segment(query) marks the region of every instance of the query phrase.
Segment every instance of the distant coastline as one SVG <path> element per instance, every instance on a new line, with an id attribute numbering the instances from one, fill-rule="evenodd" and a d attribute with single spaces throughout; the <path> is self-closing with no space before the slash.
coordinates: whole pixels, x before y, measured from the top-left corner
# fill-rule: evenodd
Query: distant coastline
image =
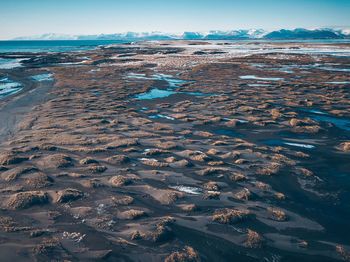
<path id="1" fill-rule="evenodd" d="M 251 29 L 222 31 L 220 30 L 212 30 L 205 32 L 186 32 L 175 34 L 177 33 L 151 32 L 132 32 L 109 34 L 83 35 L 73 35 L 49 33 L 37 36 L 23 36 L 14 38 L 10 40 L 101 40 L 108 41 L 112 40 L 125 41 L 156 40 L 236 40 L 259 39 L 337 39 L 343 39 L 350 38 L 350 29 L 348 28 L 337 29 L 331 28 L 324 28 L 312 29 L 299 28 L 291 30 L 283 29 L 270 31 L 262 29 Z"/>

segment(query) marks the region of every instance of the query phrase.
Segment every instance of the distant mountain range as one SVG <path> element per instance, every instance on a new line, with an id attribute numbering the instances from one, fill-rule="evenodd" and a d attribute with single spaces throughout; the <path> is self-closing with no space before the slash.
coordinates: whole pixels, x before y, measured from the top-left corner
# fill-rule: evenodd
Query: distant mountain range
<path id="1" fill-rule="evenodd" d="M 205 32 L 185 32 L 181 34 L 172 34 L 157 32 L 153 32 L 149 33 L 145 32 L 141 33 L 133 32 L 110 34 L 86 35 L 77 35 L 55 34 L 54 33 L 44 34 L 40 36 L 21 37 L 17 37 L 12 40 L 126 40 L 130 41 L 145 40 L 169 40 L 173 39 L 192 40 L 221 40 L 248 39 L 307 39 L 330 38 L 334 39 L 339 38 L 350 38 L 350 28 L 344 29 L 321 28 L 317 29 L 312 29 L 296 28 L 298 29 L 289 30 L 283 29 L 275 31 L 269 31 L 261 29 L 241 30 L 222 31 L 216 30 Z"/>

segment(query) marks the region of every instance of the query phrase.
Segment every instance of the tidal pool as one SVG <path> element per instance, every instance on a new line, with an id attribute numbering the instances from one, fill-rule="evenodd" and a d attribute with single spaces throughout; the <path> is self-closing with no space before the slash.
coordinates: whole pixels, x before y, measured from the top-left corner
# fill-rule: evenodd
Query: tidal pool
<path id="1" fill-rule="evenodd" d="M 268 145 L 286 145 L 290 146 L 303 148 L 308 149 L 315 149 L 316 147 L 316 146 L 308 144 L 303 144 L 299 143 L 289 142 L 281 140 L 277 140 L 274 139 L 270 140 L 263 140 L 259 141 L 261 142 Z"/>
<path id="2" fill-rule="evenodd" d="M 55 80 L 53 78 L 53 74 L 51 73 L 44 73 L 46 74 L 41 74 L 32 76 L 30 77 L 36 81 L 40 82 L 45 81 L 51 81 Z"/>
<path id="3" fill-rule="evenodd" d="M 171 87 L 179 87 L 180 85 L 188 82 L 188 80 L 184 80 L 176 78 L 175 79 L 173 75 L 169 75 L 158 73 L 160 74 L 154 74 L 150 76 L 148 76 L 145 74 L 133 73 L 131 73 L 124 77 L 124 79 L 149 80 L 163 80 L 167 82 L 170 88 Z"/>
<path id="4" fill-rule="evenodd" d="M 22 90 L 22 86 L 20 83 L 11 81 L 8 78 L 4 78 L 0 80 L 0 98 L 2 98 L 12 94 L 14 94 Z"/>
<path id="5" fill-rule="evenodd" d="M 182 94 L 198 96 L 204 96 L 223 95 L 218 93 L 209 94 L 197 92 L 178 92 L 170 90 L 163 90 L 156 88 L 154 88 L 149 91 L 145 93 L 140 94 L 135 96 L 134 97 L 139 100 L 148 100 L 158 98 L 164 98 L 174 94 Z"/>
<path id="6" fill-rule="evenodd" d="M 221 129 L 213 131 L 218 134 L 227 136 L 236 137 L 244 137 L 244 135 L 239 133 L 234 132 L 234 131 L 224 129 Z"/>
<path id="7" fill-rule="evenodd" d="M 11 69 L 19 67 L 22 67 L 21 61 L 26 60 L 24 59 L 4 59 L 0 58 L 0 69 Z"/>
<path id="8" fill-rule="evenodd" d="M 344 130 L 349 131 L 350 131 L 350 120 L 346 119 L 341 119 L 333 117 L 320 115 L 316 115 L 318 116 L 311 116 L 312 119 L 318 122 L 329 122 L 336 126 L 337 127 Z"/>
<path id="9" fill-rule="evenodd" d="M 259 77 L 252 75 L 245 75 L 243 76 L 239 76 L 239 78 L 246 80 L 259 80 L 274 81 L 282 81 L 285 79 L 283 78 L 266 77 Z"/>

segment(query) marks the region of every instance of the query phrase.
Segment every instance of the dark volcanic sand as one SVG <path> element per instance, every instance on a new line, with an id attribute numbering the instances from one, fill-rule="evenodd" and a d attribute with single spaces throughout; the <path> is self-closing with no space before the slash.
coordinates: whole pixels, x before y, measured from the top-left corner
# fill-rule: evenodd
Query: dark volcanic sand
<path id="1" fill-rule="evenodd" d="M 25 61 L 25 67 L 0 71 L 0 78 L 5 77 L 24 83 L 25 87 L 20 93 L 0 100 L 1 143 L 0 164 L 0 261 L 320 261 L 350 260 L 349 218 L 350 132 L 349 57 L 312 54 L 293 54 L 294 48 L 350 48 L 349 44 L 325 44 L 269 43 L 269 51 L 253 54 L 230 52 L 229 45 L 221 45 L 214 42 L 179 42 L 146 42 L 133 45 L 121 45 L 94 51 L 46 54 L 20 54 L 31 59 Z M 156 89 L 178 93 L 161 98 L 141 100 L 134 96 Z M 46 72 L 54 73 L 54 81 L 36 82 L 29 77 Z"/>

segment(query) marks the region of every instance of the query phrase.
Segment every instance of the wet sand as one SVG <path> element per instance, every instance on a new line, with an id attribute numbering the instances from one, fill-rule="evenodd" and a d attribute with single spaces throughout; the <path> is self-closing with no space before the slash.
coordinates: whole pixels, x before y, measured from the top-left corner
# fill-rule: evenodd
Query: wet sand
<path id="1" fill-rule="evenodd" d="M 349 205 L 350 135 L 349 57 L 317 53 L 302 53 L 299 48 L 350 49 L 350 44 L 267 43 L 257 51 L 239 52 L 225 42 L 152 41 L 106 47 L 99 50 L 66 53 L 20 54 L 26 58 L 23 68 L 0 70 L 0 78 L 5 76 L 25 84 L 25 88 L 18 94 L 0 100 L 1 142 L 0 167 L 0 250 L 3 261 L 201 261 L 340 261 L 350 259 L 350 242 L 348 236 Z M 37 82 L 29 77 L 46 72 L 54 73 L 54 81 Z"/>

